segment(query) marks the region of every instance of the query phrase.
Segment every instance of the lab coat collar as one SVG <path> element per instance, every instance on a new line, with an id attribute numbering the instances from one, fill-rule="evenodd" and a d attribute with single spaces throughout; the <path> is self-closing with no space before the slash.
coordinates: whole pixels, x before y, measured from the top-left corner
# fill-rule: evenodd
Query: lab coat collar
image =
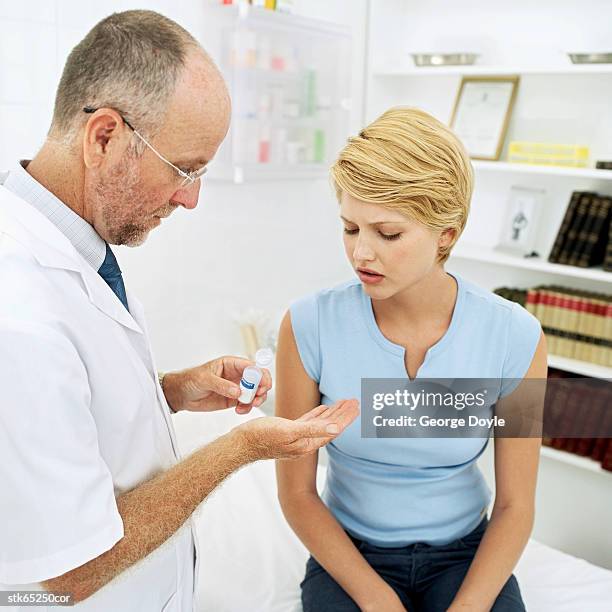
<path id="1" fill-rule="evenodd" d="M 0 185 L 0 233 L 6 233 L 28 248 L 41 266 L 69 270 L 80 274 L 90 300 L 97 308 L 119 323 L 133 331 L 142 334 L 143 330 L 132 315 L 127 311 L 103 279 L 82 257 L 62 232 L 38 210 Z M 140 308 L 132 298 L 135 308 Z"/>

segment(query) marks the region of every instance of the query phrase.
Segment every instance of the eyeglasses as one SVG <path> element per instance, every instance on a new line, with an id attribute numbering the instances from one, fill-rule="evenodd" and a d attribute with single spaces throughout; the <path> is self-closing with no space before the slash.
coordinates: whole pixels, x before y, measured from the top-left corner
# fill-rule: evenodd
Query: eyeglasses
<path id="1" fill-rule="evenodd" d="M 123 121 L 156 156 L 174 169 L 183 180 L 180 184 L 181 188 L 191 185 L 201 178 L 209 169 L 205 166 L 193 172 L 185 172 L 173 164 L 156 150 L 124 117 L 120 112 L 119 115 Z M 98 110 L 98 108 L 88 107 L 84 107 L 83 112 L 90 114 Z"/>

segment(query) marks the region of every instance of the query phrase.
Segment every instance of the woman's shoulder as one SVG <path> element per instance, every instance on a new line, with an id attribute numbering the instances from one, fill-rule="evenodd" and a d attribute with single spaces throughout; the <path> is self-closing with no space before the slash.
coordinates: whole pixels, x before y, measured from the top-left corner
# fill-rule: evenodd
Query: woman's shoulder
<path id="1" fill-rule="evenodd" d="M 362 290 L 361 285 L 358 279 L 352 279 L 336 285 L 318 290 L 293 301 L 290 307 L 290 311 L 306 309 L 316 307 L 317 309 L 338 307 L 347 304 L 354 304 L 356 300 L 360 299 Z"/>
<path id="2" fill-rule="evenodd" d="M 309 294 L 293 302 L 290 307 L 291 325 L 298 350 L 305 370 L 312 379 L 319 382 L 321 373 L 321 356 L 322 344 L 327 346 L 346 331 L 347 318 L 346 313 L 355 312 L 355 305 L 359 299 L 360 284 L 353 280 L 332 287 L 323 289 Z"/>
<path id="3" fill-rule="evenodd" d="M 500 360 L 501 375 L 504 380 L 504 394 L 518 380 L 522 379 L 528 370 L 535 353 L 542 331 L 541 325 L 538 319 L 521 305 L 468 281 L 463 281 L 467 307 L 471 342 L 478 342 L 478 337 L 482 342 L 495 347 Z"/>
<path id="4" fill-rule="evenodd" d="M 461 282 L 463 286 L 468 307 L 473 313 L 484 317 L 488 316 L 504 320 L 509 324 L 529 327 L 540 326 L 538 319 L 520 304 L 503 297 L 468 280 L 461 278 Z"/>

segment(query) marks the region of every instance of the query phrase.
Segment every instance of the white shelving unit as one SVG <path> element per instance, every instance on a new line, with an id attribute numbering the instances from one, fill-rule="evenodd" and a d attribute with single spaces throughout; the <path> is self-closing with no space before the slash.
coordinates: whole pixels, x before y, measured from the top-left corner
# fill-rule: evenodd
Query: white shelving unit
<path id="1" fill-rule="evenodd" d="M 582 457 L 571 453 L 549 447 L 542 446 L 540 455 L 547 459 L 551 459 L 557 461 L 598 474 L 605 474 L 612 475 L 612 472 L 606 471 L 597 462 L 586 457 Z"/>
<path id="2" fill-rule="evenodd" d="M 477 171 L 490 172 L 497 172 L 521 174 L 548 175 L 558 177 L 603 181 L 612 181 L 612 170 L 604 170 L 592 168 L 579 168 L 555 166 L 529 164 L 511 163 L 500 161 L 489 161 L 475 160 L 471 163 Z"/>
<path id="3" fill-rule="evenodd" d="M 485 65 L 449 66 L 421 67 L 407 65 L 403 67 L 395 67 L 391 69 L 382 68 L 374 71 L 373 76 L 377 78 L 399 78 L 421 76 L 436 76 L 463 75 L 467 76 L 508 75 L 520 74 L 529 75 L 573 75 L 588 74 L 592 75 L 607 74 L 612 74 L 612 66 L 608 64 L 569 64 L 533 65 Z"/>
<path id="4" fill-rule="evenodd" d="M 607 367 L 597 364 L 577 360 L 552 354 L 548 354 L 548 363 L 549 367 L 556 368 L 567 372 L 600 379 L 612 380 L 612 368 Z"/>
<path id="5" fill-rule="evenodd" d="M 460 241 L 452 253 L 451 258 L 464 259 L 489 265 L 495 265 L 534 271 L 570 278 L 577 278 L 590 280 L 599 283 L 607 284 L 612 283 L 612 272 L 605 271 L 600 268 L 582 268 L 548 262 L 542 258 L 526 258 L 504 253 L 488 246 L 466 243 Z"/>

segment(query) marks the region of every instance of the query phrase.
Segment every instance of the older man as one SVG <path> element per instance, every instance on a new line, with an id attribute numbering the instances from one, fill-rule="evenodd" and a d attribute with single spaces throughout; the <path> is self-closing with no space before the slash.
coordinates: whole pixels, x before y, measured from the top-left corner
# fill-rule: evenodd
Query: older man
<path id="1" fill-rule="evenodd" d="M 109 244 L 140 246 L 150 231 L 177 208 L 193 209 L 197 203 L 201 177 L 228 130 L 230 101 L 221 75 L 198 43 L 177 24 L 151 11 L 131 11 L 110 16 L 96 25 L 69 55 L 57 92 L 53 120 L 46 143 L 31 162 L 23 161 L 2 176 L 0 191 L 0 460 L 0 581 L 5 589 L 41 588 L 51 592 L 69 592 L 82 610 L 189 611 L 193 605 L 195 549 L 190 517 L 200 502 L 233 471 L 260 458 L 293 458 L 320 448 L 346 427 L 358 414 L 355 400 L 319 408 L 297 421 L 269 417 L 249 421 L 180 461 L 169 412 L 184 409 L 205 411 L 237 405 L 239 375 L 249 361 L 227 356 L 198 367 L 166 375 L 158 382 L 140 304 L 126 288 Z M 236 408 L 243 413 L 263 402 L 271 383 L 267 372 L 253 404 Z"/>

